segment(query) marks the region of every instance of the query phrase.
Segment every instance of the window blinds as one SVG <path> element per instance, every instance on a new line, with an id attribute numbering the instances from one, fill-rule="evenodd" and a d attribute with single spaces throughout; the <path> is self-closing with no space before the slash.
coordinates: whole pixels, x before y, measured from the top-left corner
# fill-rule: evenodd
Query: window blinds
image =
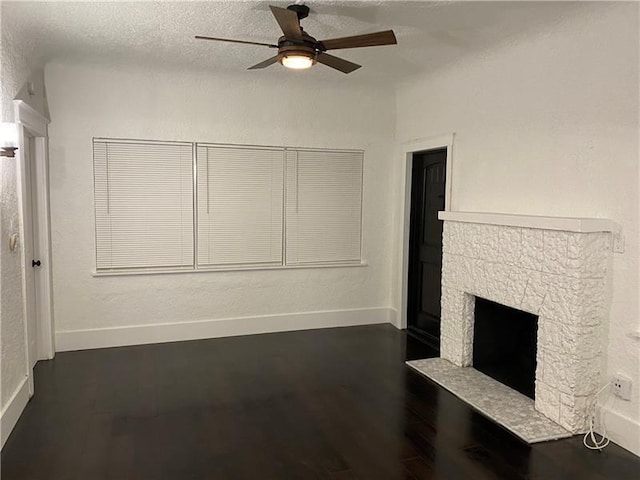
<path id="1" fill-rule="evenodd" d="M 96 231 L 96 258 L 98 270 L 126 268 L 182 267 L 193 266 L 193 167 L 192 143 L 134 142 L 101 140 L 95 139 L 94 144 L 94 176 Z"/>
<path id="2" fill-rule="evenodd" d="M 94 139 L 94 186 L 96 225 L 96 263 L 98 272 L 125 270 L 172 269 L 186 270 L 215 268 L 357 264 L 361 263 L 361 247 L 363 152 L 301 149 L 105 139 Z"/>
<path id="3" fill-rule="evenodd" d="M 348 152 L 296 150 L 287 152 L 286 228 L 286 264 L 293 265 L 331 263 L 361 263 L 361 224 L 363 152 Z"/>
<path id="4" fill-rule="evenodd" d="M 210 146 L 197 144 L 198 266 L 260 265 L 282 265 L 284 186 L 284 148 Z"/>

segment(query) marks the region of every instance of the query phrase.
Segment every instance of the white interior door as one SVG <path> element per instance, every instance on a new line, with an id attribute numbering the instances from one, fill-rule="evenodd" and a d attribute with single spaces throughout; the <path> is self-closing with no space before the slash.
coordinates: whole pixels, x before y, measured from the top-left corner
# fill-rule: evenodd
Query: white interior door
<path id="1" fill-rule="evenodd" d="M 26 205 L 26 214 L 24 218 L 24 234 L 26 290 L 26 319 L 28 343 L 28 356 L 29 366 L 33 368 L 38 359 L 38 310 L 37 305 L 39 266 L 31 262 L 39 260 L 38 232 L 37 189 L 33 174 L 35 170 L 34 162 L 35 148 L 35 141 L 33 137 L 25 137 L 23 157 L 25 162 L 26 180 L 26 189 L 25 193 Z"/>

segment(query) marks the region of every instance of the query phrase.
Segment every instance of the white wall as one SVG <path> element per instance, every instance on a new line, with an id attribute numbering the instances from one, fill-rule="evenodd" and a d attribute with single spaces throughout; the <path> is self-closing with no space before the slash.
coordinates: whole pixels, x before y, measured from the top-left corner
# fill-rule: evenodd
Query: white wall
<path id="1" fill-rule="evenodd" d="M 27 373 L 26 348 L 24 329 L 21 258 L 20 249 L 11 252 L 8 247 L 10 234 L 19 232 L 18 204 L 16 178 L 16 161 L 0 158 L 0 262 L 0 316 L 1 384 L 0 409 L 5 407 Z"/>
<path id="2" fill-rule="evenodd" d="M 14 114 L 13 99 L 22 99 L 39 112 L 48 117 L 46 98 L 44 90 L 44 79 L 41 59 L 35 52 L 36 46 L 24 36 L 13 36 L 13 26 L 2 20 L 2 7 L 0 6 L 1 39 L 0 48 L 1 57 L 0 68 L 2 79 L 0 86 L 0 115 L 3 122 L 14 122 Z M 26 83 L 31 83 L 33 93 L 29 93 Z"/>
<path id="3" fill-rule="evenodd" d="M 638 4 L 586 4 L 580 14 L 537 34 L 464 61 L 428 76 L 414 79 L 399 87 L 397 97 L 397 137 L 400 144 L 416 139 L 455 131 L 453 175 L 452 210 L 564 216 L 602 217 L 612 219 L 621 225 L 626 239 L 626 252 L 614 255 L 609 333 L 606 343 L 608 375 L 621 371 L 634 380 L 634 395 L 631 403 L 611 398 L 608 426 L 615 426 L 612 438 L 640 455 L 640 343 L 627 335 L 639 330 L 638 311 L 638 177 L 639 173 L 638 72 Z M 399 276 L 401 265 L 400 241 L 403 192 L 398 191 L 396 205 L 396 247 L 394 273 Z M 396 184 L 400 190 L 404 178 L 403 159 L 397 158 Z M 396 288 L 392 300 L 397 309 L 400 304 L 400 291 Z M 625 432 L 619 425 L 634 429 Z"/>
<path id="4" fill-rule="evenodd" d="M 156 71 L 126 67 L 50 63 L 46 69 L 46 82 L 52 121 L 50 125 L 50 173 L 55 312 L 57 339 L 67 345 L 67 339 L 79 330 L 320 311 L 383 307 L 390 306 L 391 236 L 387 234 L 391 224 L 391 161 L 395 116 L 394 94 L 373 88 L 357 88 L 340 78 L 332 83 L 314 84 L 309 75 L 283 75 L 281 81 L 267 80 L 258 72 L 244 72 L 236 76 Z M 95 278 L 91 272 L 95 269 L 92 155 L 92 136 L 255 144 L 365 149 L 364 214 L 364 258 L 369 266 L 268 271 L 189 273 Z"/>

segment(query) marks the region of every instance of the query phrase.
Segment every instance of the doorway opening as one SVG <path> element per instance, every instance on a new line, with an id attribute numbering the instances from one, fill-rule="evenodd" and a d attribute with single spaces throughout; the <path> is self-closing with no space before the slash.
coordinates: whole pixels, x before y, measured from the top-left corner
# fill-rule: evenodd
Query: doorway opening
<path id="1" fill-rule="evenodd" d="M 411 182 L 410 207 L 407 300 L 407 326 L 408 332 L 439 350 L 440 336 L 440 309 L 442 256 L 442 238 L 443 222 L 438 219 L 438 212 L 445 210 L 447 170 L 447 147 L 413 153 L 411 165 Z"/>

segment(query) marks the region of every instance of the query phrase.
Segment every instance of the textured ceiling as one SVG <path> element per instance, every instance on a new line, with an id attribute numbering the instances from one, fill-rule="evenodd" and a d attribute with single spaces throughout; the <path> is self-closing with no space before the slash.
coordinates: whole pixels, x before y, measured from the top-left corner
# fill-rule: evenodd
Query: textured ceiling
<path id="1" fill-rule="evenodd" d="M 247 67 L 274 55 L 272 50 L 262 47 L 193 40 L 195 34 L 273 43 L 281 33 L 268 8 L 269 4 L 285 7 L 287 2 L 228 1 L 224 2 L 35 2 L 1 2 L 3 36 L 11 41 L 28 41 L 36 46 L 36 56 L 43 62 L 59 58 L 77 61 L 130 63 L 186 69 L 238 72 L 254 76 L 260 75 L 279 76 L 292 74 L 277 64 L 263 71 L 246 71 Z M 400 45 L 336 51 L 332 53 L 363 65 L 361 69 L 348 76 L 354 80 L 395 82 L 415 73 L 432 70 L 470 54 L 513 39 L 556 22 L 580 8 L 577 2 L 494 2 L 308 1 L 312 14 L 301 23 L 307 32 L 319 39 L 359 34 L 390 28 L 395 30 Z M 318 65 L 308 73 L 320 79 L 344 75 Z"/>

